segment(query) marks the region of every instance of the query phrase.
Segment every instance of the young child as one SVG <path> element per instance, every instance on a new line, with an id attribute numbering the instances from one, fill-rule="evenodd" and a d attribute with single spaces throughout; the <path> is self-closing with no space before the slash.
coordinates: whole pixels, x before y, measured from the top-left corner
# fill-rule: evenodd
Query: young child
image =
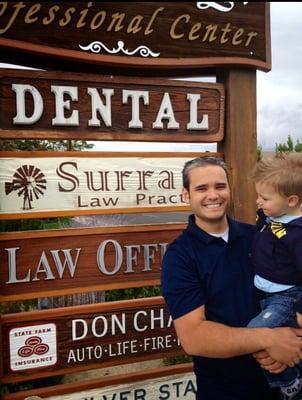
<path id="1" fill-rule="evenodd" d="M 302 199 L 302 153 L 289 153 L 279 155 L 274 158 L 261 160 L 257 163 L 252 177 L 256 186 L 258 211 L 257 226 L 258 230 L 253 247 L 252 258 L 255 269 L 255 286 L 265 293 L 261 302 L 262 312 L 249 323 L 249 327 L 302 326 L 302 213 L 301 209 Z M 276 374 L 265 372 L 269 383 L 271 387 L 280 387 L 284 399 L 298 400 L 302 398 L 302 375 L 298 366 L 291 365 L 291 368 L 286 368 L 283 372 Z"/>

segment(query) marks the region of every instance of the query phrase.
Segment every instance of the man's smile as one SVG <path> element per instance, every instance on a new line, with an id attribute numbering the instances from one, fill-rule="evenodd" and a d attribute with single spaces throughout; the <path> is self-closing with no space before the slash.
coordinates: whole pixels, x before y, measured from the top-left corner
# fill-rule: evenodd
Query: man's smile
<path id="1" fill-rule="evenodd" d="M 221 207 L 222 203 L 221 201 L 221 203 L 209 204 L 204 204 L 204 207 L 209 208 L 217 208 Z"/>

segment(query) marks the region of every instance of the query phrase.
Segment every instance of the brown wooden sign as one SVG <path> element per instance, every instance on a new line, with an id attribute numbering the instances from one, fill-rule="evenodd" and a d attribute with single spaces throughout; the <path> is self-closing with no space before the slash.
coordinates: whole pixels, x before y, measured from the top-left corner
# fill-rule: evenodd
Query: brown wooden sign
<path id="1" fill-rule="evenodd" d="M 152 141 L 213 142 L 222 140 L 224 127 L 224 89 L 222 84 L 178 81 L 158 79 L 136 79 L 132 78 L 56 72 L 49 72 L 0 69 L 0 138 L 65 139 L 86 139 Z"/>
<path id="2" fill-rule="evenodd" d="M 21 62 L 25 65 L 49 66 L 52 60 L 63 66 L 62 60 L 69 62 L 69 70 L 72 64 L 81 64 L 81 69 L 87 71 L 85 64 L 120 68 L 137 71 L 142 74 L 153 69 L 172 71 L 196 70 L 203 66 L 211 67 L 219 65 L 236 65 L 251 66 L 265 70 L 270 70 L 270 49 L 269 4 L 262 2 L 185 2 L 180 5 L 173 2 L 46 2 L 39 3 L 30 2 L 0 2 L 0 43 L 2 57 L 8 60 Z"/>
<path id="3" fill-rule="evenodd" d="M 40 399 L 63 400 L 96 400 L 117 399 L 121 400 L 126 399 L 140 400 L 161 399 L 181 399 L 190 400 L 195 398 L 196 385 L 191 363 L 184 363 L 161 368 L 149 369 L 109 376 L 104 376 L 101 378 L 85 380 L 80 380 L 69 383 L 36 389 L 32 389 L 2 396 L 1 400 L 36 400 Z"/>
<path id="4" fill-rule="evenodd" d="M 2 383 L 6 383 L 30 380 L 45 377 L 110 366 L 127 363 L 166 357 L 182 353 L 172 322 L 161 297 L 114 302 L 91 305 L 5 315 L 1 316 L 1 332 L 3 342 L 1 352 L 3 371 Z"/>
<path id="5" fill-rule="evenodd" d="M 168 244 L 179 235 L 184 228 L 186 224 L 165 224 L 161 225 L 141 225 L 135 226 L 56 230 L 52 231 L 31 231 L 2 234 L 0 246 L 0 301 L 9 301 L 48 296 L 54 296 L 91 291 L 117 289 L 153 285 L 159 285 L 159 278 L 161 261 Z"/>
<path id="6" fill-rule="evenodd" d="M 207 152 L 201 153 L 131 153 L 121 152 L 117 153 L 85 152 L 0 152 L 0 219 L 42 217 L 93 214 L 136 213 L 156 211 L 188 211 L 190 207 L 182 200 L 182 170 L 186 161 L 198 156 L 208 156 L 216 154 Z"/>

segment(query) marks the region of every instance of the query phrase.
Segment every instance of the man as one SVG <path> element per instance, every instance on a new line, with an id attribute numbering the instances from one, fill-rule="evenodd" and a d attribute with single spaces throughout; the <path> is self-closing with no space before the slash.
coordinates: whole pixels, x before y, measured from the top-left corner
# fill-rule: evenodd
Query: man
<path id="1" fill-rule="evenodd" d="M 260 366 L 251 354 L 259 352 L 267 357 L 260 363 L 272 372 L 281 370 L 287 365 L 297 364 L 302 356 L 302 344 L 297 335 L 302 335 L 302 330 L 289 328 L 246 328 L 247 323 L 259 312 L 258 300 L 253 283 L 253 272 L 250 262 L 250 248 L 255 230 L 254 226 L 234 221 L 226 215 L 230 199 L 230 190 L 226 166 L 221 159 L 212 157 L 193 159 L 185 164 L 183 172 L 183 200 L 191 206 L 193 213 L 189 218 L 188 228 L 168 247 L 164 257 L 162 269 L 162 292 L 173 320 L 175 328 L 184 350 L 192 356 L 197 385 L 197 400 L 263 400 L 276 399 L 277 394 L 270 390 L 265 380 Z"/>

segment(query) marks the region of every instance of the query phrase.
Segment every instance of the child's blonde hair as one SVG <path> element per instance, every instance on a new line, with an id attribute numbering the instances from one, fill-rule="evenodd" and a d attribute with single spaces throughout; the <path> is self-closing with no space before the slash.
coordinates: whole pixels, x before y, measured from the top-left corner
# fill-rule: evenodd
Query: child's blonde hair
<path id="1" fill-rule="evenodd" d="M 277 153 L 275 157 L 269 158 L 264 158 L 258 161 L 252 173 L 252 178 L 255 183 L 266 183 L 272 186 L 276 192 L 283 196 L 288 197 L 292 195 L 297 195 L 301 204 L 302 202 L 302 153 Z"/>

